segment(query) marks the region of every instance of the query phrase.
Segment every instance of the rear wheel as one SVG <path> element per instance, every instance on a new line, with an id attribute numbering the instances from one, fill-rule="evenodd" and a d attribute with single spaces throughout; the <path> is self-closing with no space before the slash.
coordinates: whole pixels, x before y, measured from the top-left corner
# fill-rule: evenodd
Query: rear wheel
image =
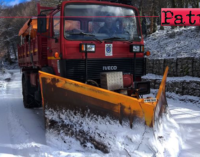
<path id="1" fill-rule="evenodd" d="M 23 97 L 24 107 L 27 108 L 37 107 L 38 106 L 36 102 L 35 101 L 33 94 L 35 90 L 32 86 L 31 88 L 30 79 L 30 77 L 28 73 L 23 73 L 22 78 L 22 91 Z"/>

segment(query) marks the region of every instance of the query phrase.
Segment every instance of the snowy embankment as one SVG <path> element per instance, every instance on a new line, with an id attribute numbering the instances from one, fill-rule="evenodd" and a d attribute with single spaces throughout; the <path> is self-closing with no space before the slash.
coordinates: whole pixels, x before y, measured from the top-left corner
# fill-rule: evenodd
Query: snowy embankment
<path id="1" fill-rule="evenodd" d="M 151 51 L 151 55 L 147 58 L 167 58 L 186 57 L 200 57 L 200 30 L 195 27 L 191 27 L 183 28 L 185 27 L 175 29 L 171 29 L 171 27 L 167 26 L 166 25 L 165 30 L 159 30 L 152 34 L 148 37 L 145 40 L 145 49 Z"/>

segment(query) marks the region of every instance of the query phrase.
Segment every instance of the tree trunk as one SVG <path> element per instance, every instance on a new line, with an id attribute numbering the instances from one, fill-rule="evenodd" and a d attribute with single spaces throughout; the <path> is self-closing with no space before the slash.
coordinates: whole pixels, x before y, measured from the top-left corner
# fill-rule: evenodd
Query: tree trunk
<path id="1" fill-rule="evenodd" d="M 9 46 L 7 48 L 6 58 L 4 59 L 11 64 L 12 64 L 12 61 L 10 57 L 10 53 Z"/>
<path id="2" fill-rule="evenodd" d="M 171 0 L 171 2 L 172 8 L 176 8 L 176 0 Z M 171 30 L 172 29 L 176 28 L 176 26 L 171 26 Z"/>
<path id="3" fill-rule="evenodd" d="M 141 16 L 145 15 L 143 13 L 143 0 L 140 0 L 139 6 L 139 10 L 140 16 Z M 139 19 L 142 21 L 142 18 Z"/>
<path id="4" fill-rule="evenodd" d="M 196 26 L 196 30 L 199 31 L 200 31 L 200 26 Z M 200 8 L 199 3 L 197 0 L 197 8 Z"/>
<path id="5" fill-rule="evenodd" d="M 166 1 L 162 2 L 164 1 L 158 0 L 158 7 L 160 11 L 161 9 L 166 7 L 167 5 Z M 160 30 L 164 30 L 164 26 L 161 26 L 161 12 L 159 11 L 158 13 L 157 11 L 159 18 Z"/>
<path id="6" fill-rule="evenodd" d="M 180 8 L 184 8 L 184 0 L 180 0 Z M 181 28 L 184 26 L 179 26 Z"/>
<path id="7" fill-rule="evenodd" d="M 150 29 L 150 34 L 154 33 L 153 32 L 154 24 L 154 16 L 153 18 L 154 14 L 155 10 L 154 12 L 155 8 L 154 4 L 155 4 L 153 0 L 152 4 L 151 11 L 151 15 L 150 22 L 151 20 Z"/>
<path id="8" fill-rule="evenodd" d="M 151 15 L 152 17 L 151 18 L 150 33 L 155 33 L 153 32 L 157 31 L 157 17 L 154 16 L 158 16 L 157 11 L 156 10 L 158 5 L 156 4 L 158 4 L 156 0 L 153 0 L 152 4 Z"/>
<path id="9" fill-rule="evenodd" d="M 14 43 L 12 43 L 13 52 L 15 57 L 15 60 L 17 60 L 17 54 Z"/>
<path id="10" fill-rule="evenodd" d="M 185 8 L 188 8 L 188 0 L 186 0 L 185 3 Z M 185 29 L 187 26 L 184 26 Z"/>
<path id="11" fill-rule="evenodd" d="M 198 0 L 194 0 L 193 2 L 192 0 L 192 8 L 198 8 Z"/>
<path id="12" fill-rule="evenodd" d="M 153 33 L 157 31 L 157 24 L 158 20 L 157 22 L 158 18 L 156 17 L 154 17 L 153 28 Z M 154 16 L 158 16 L 157 10 L 158 2 L 156 1 L 154 1 Z"/>

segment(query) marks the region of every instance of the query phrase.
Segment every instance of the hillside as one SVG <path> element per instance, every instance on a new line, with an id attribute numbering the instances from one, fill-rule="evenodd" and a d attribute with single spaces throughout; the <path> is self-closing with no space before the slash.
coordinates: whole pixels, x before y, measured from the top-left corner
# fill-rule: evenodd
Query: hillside
<path id="1" fill-rule="evenodd" d="M 152 55 L 148 58 L 169 58 L 174 57 L 172 58 L 181 57 L 200 57 L 200 30 L 195 27 L 192 27 L 172 29 L 169 26 L 165 27 L 165 30 L 159 30 L 152 34 L 146 38 L 145 39 L 145 49 L 150 51 Z"/>

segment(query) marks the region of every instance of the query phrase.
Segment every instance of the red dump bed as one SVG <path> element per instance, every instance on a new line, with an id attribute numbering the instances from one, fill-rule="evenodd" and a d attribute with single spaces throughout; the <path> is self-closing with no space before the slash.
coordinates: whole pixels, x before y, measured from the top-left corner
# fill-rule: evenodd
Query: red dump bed
<path id="1" fill-rule="evenodd" d="M 47 64 L 47 36 L 46 38 L 44 33 L 43 35 L 37 33 L 37 19 L 36 17 L 32 17 L 34 18 L 28 20 L 19 31 L 19 36 L 21 36 L 21 41 L 23 44 L 19 46 L 18 45 L 18 50 L 19 66 L 22 67 L 29 67 L 34 65 L 34 67 L 39 67 L 46 66 Z M 30 37 L 30 42 L 28 42 L 29 40 L 29 35 Z M 47 29 L 49 27 L 47 23 Z"/>
<path id="2" fill-rule="evenodd" d="M 36 37 L 32 39 L 30 43 L 29 42 L 25 42 L 23 45 L 19 46 L 18 45 L 18 50 L 19 66 L 22 67 L 26 67 L 33 66 L 34 63 L 34 66 L 39 67 L 46 66 L 47 64 L 47 38 L 42 36 L 37 35 Z M 32 63 L 31 55 L 32 55 L 33 61 Z"/>

